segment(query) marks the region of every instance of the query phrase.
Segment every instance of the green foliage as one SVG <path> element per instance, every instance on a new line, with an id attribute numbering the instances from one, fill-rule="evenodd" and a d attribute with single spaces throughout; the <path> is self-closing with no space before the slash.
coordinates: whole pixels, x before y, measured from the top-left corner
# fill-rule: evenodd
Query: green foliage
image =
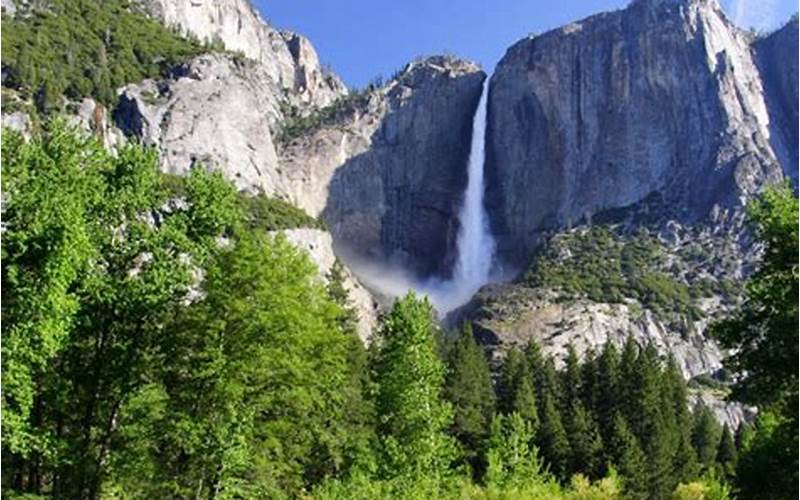
<path id="1" fill-rule="evenodd" d="M 158 173 L 155 153 L 132 145 L 111 156 L 98 142 L 56 120 L 28 143 L 9 130 L 3 133 L 4 234 L 3 239 L 3 435 L 4 491 L 64 498 L 214 496 L 278 496 L 296 492 L 369 459 L 371 405 L 363 400 L 366 360 L 363 347 L 350 327 L 342 291 L 328 292 L 318 281 L 315 267 L 286 241 L 268 237 L 244 224 L 236 192 L 219 174 L 196 169 L 180 185 L 185 204 L 166 203 L 175 195 L 175 183 Z M 230 236 L 228 245 L 217 243 L 222 235 Z"/>
<path id="2" fill-rule="evenodd" d="M 479 476 L 484 465 L 479 461 L 479 453 L 486 437 L 494 411 L 494 392 L 491 381 L 489 367 L 483 351 L 478 345 L 473 336 L 471 326 L 467 323 L 448 355 L 447 372 L 444 395 L 453 408 L 453 424 L 450 432 L 461 442 L 464 455 L 469 461 Z"/>
<path id="3" fill-rule="evenodd" d="M 658 315 L 680 314 L 698 320 L 703 314 L 693 303 L 693 288 L 665 272 L 666 260 L 665 249 L 659 240 L 645 231 L 629 236 L 620 236 L 606 226 L 592 226 L 585 229 L 561 235 L 551 240 L 538 254 L 531 269 L 526 273 L 523 279 L 528 286 L 556 288 L 571 296 L 584 296 L 596 302 L 623 302 L 624 298 L 635 299 Z M 694 292 L 700 296 L 711 295 L 712 289 L 707 286 Z"/>
<path id="4" fill-rule="evenodd" d="M 131 145 L 110 156 L 98 142 L 57 121 L 48 125 L 44 133 L 27 142 L 8 130 L 3 133 L 3 176 L 5 201 L 3 249 L 3 380 L 3 421 L 4 457 L 14 474 L 3 481 L 14 489 L 37 493 L 48 483 L 56 496 L 96 495 L 105 476 L 124 403 L 146 380 L 162 328 L 191 291 L 193 266 L 203 265 L 216 249 L 208 245 L 216 235 L 230 220 L 222 210 L 209 211 L 200 198 L 188 197 L 189 210 L 161 214 L 167 191 L 160 186 L 155 153 Z M 232 195 L 233 190 L 218 179 L 198 175 L 193 182 Z"/>
<path id="5" fill-rule="evenodd" d="M 716 455 L 716 461 L 722 477 L 731 480 L 735 475 L 738 452 L 731 432 L 727 422 L 723 427 L 719 444 Z"/>
<path id="6" fill-rule="evenodd" d="M 446 475 L 454 457 L 455 443 L 445 432 L 452 424 L 452 406 L 440 398 L 444 382 L 445 368 L 439 357 L 432 307 L 427 298 L 419 299 L 410 292 L 396 302 L 390 313 L 383 319 L 378 335 L 379 346 L 374 365 L 374 379 L 377 383 L 376 409 L 378 418 L 377 427 L 383 446 L 383 477 L 391 477 L 400 475 L 421 476 Z"/>
<path id="7" fill-rule="evenodd" d="M 744 453 L 740 463 L 744 473 L 739 476 L 739 488 L 757 498 L 796 498 L 798 493 L 798 284 L 800 277 L 798 270 L 798 200 L 788 186 L 770 188 L 748 206 L 748 219 L 757 239 L 765 246 L 757 271 L 746 281 L 744 301 L 731 317 L 714 325 L 712 331 L 723 346 L 735 351 L 725 362 L 725 366 L 732 371 L 744 374 L 734 385 L 731 398 L 759 406 L 765 415 L 750 450 Z M 752 473 L 757 469 L 761 474 Z"/>
<path id="8" fill-rule="evenodd" d="M 717 453 L 720 444 L 721 432 L 720 426 L 711 412 L 707 407 L 703 406 L 694 412 L 694 422 L 692 432 L 692 443 L 696 451 L 698 459 L 701 465 L 707 468 L 713 467 L 716 461 Z"/>
<path id="9" fill-rule="evenodd" d="M 797 461 L 797 448 L 792 445 L 791 432 L 797 430 L 787 425 L 787 418 L 774 411 L 763 411 L 757 418 L 752 434 L 742 439 L 736 472 L 736 485 L 741 497 L 760 500 L 773 499 L 793 499 L 793 489 L 797 489 L 796 474 L 792 461 Z"/>
<path id="10" fill-rule="evenodd" d="M 515 412 L 508 415 L 498 415 L 492 420 L 487 455 L 488 465 L 485 480 L 489 486 L 510 487 L 520 487 L 532 481 L 541 481 L 545 483 L 548 479 L 543 472 L 536 447 L 532 445 L 534 433 L 531 423 Z"/>
<path id="11" fill-rule="evenodd" d="M 355 460 L 352 450 L 361 450 L 360 436 L 363 423 L 345 411 L 348 393 L 341 388 L 352 379 L 347 352 L 356 346 L 338 326 L 339 310 L 316 281 L 316 271 L 309 259 L 284 240 L 254 233 L 243 236 L 207 270 L 203 300 L 180 312 L 169 329 L 174 332 L 162 348 L 170 362 L 160 374 L 165 400 L 164 409 L 149 415 L 148 407 L 136 406 L 129 411 L 143 415 L 146 423 L 161 430 L 158 436 L 147 436 L 147 446 L 137 441 L 141 418 L 134 420 L 130 429 L 123 421 L 122 434 L 132 444 L 122 448 L 112 479 L 134 496 L 151 497 L 209 495 L 238 496 L 272 496 L 295 493 L 329 475 L 337 473 Z M 155 471 L 157 481 L 140 483 L 142 449 L 151 450 L 146 470 Z M 135 455 L 137 468 L 127 468 Z"/>
<path id="12" fill-rule="evenodd" d="M 376 84 L 371 84 L 363 90 L 352 90 L 345 95 L 338 98 L 330 104 L 320 108 L 316 108 L 305 114 L 296 108 L 285 105 L 282 110 L 284 117 L 283 126 L 277 137 L 277 141 L 284 145 L 301 136 L 322 126 L 334 123 L 357 108 L 364 105 L 373 91 L 377 88 Z"/>
<path id="13" fill-rule="evenodd" d="M 730 500 L 732 496 L 730 487 L 724 482 L 713 475 L 707 475 L 699 480 L 678 485 L 670 498 L 673 500 Z"/>
<path id="14" fill-rule="evenodd" d="M 239 203 L 245 214 L 246 222 L 249 228 L 270 231 L 284 229 L 305 228 L 326 229 L 323 222 L 310 216 L 303 210 L 285 201 L 275 198 L 271 198 L 261 194 L 252 196 L 239 194 Z"/>
<path id="15" fill-rule="evenodd" d="M 141 13 L 126 0 L 48 0 L 45 7 L 35 9 L 22 15 L 4 16 L 2 35 L 2 53 L 4 73 L 9 72 L 3 84 L 20 90 L 34 99 L 39 109 L 45 113 L 62 108 L 63 95 L 75 100 L 90 96 L 107 105 L 114 104 L 116 88 L 128 83 L 162 75 L 181 61 L 204 50 L 198 43 L 182 38 L 154 20 Z"/>

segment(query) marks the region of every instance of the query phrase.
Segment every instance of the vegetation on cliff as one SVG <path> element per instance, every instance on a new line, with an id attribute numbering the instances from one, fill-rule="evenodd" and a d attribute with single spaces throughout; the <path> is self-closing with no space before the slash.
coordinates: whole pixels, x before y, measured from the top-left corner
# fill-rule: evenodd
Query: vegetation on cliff
<path id="1" fill-rule="evenodd" d="M 35 8 L 25 8 L 14 16 L 4 14 L 2 35 L 3 85 L 19 90 L 26 99 L 32 99 L 39 111 L 48 112 L 62 109 L 64 96 L 74 100 L 90 96 L 110 107 L 114 102 L 117 88 L 129 83 L 152 77 L 163 76 L 168 70 L 189 57 L 210 49 L 195 41 L 184 38 L 138 10 L 135 3 L 125 0 L 48 0 Z"/>

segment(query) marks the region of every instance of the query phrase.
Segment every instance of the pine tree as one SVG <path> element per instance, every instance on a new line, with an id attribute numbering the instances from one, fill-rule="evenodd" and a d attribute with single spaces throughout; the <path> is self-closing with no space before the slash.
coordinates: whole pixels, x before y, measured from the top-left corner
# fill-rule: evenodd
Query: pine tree
<path id="1" fill-rule="evenodd" d="M 543 396 L 543 404 L 540 422 L 540 426 L 536 441 L 543 458 L 555 476 L 563 480 L 568 479 L 568 464 L 570 453 L 570 444 L 559 412 L 556 405 L 555 396 L 546 392 Z"/>
<path id="2" fill-rule="evenodd" d="M 613 430 L 615 414 L 620 410 L 620 387 L 619 379 L 620 361 L 619 354 L 612 341 L 608 341 L 604 346 L 602 353 L 597 362 L 597 393 L 595 411 L 598 417 L 598 422 L 604 442 L 610 441 Z"/>
<path id="3" fill-rule="evenodd" d="M 539 410 L 537 406 L 537 398 L 533 386 L 533 376 L 526 359 L 518 349 L 512 348 L 507 354 L 502 367 L 498 389 L 500 394 L 498 409 L 506 415 L 516 412 L 523 418 L 528 421 L 534 434 L 539 427 Z"/>
<path id="4" fill-rule="evenodd" d="M 454 442 L 445 432 L 452 424 L 452 407 L 440 399 L 446 369 L 439 358 L 433 322 L 433 310 L 427 298 L 419 299 L 410 291 L 406 296 L 396 301 L 390 313 L 383 319 L 378 335 L 379 346 L 374 365 L 374 379 L 378 385 L 376 404 L 379 434 L 382 439 L 384 449 L 383 474 L 390 477 L 407 473 L 438 475 L 445 473 L 454 457 Z"/>
<path id="5" fill-rule="evenodd" d="M 580 473 L 592 478 L 602 477 L 604 464 L 602 459 L 603 443 L 592 415 L 585 408 L 580 400 L 573 405 L 572 411 L 567 414 L 568 423 L 567 428 L 570 444 L 569 475 Z"/>
<path id="6" fill-rule="evenodd" d="M 611 442 L 611 457 L 616 468 L 622 477 L 625 489 L 626 497 L 635 500 L 648 498 L 648 487 L 646 475 L 646 458 L 635 436 L 631 431 L 621 414 L 616 414 L 614 418 Z"/>
<path id="7" fill-rule="evenodd" d="M 721 470 L 722 476 L 730 480 L 735 474 L 737 462 L 737 452 L 733 437 L 726 422 L 723 427 L 719 445 L 717 449 L 716 461 Z"/>
<path id="8" fill-rule="evenodd" d="M 636 385 L 638 382 L 636 370 L 636 366 L 639 350 L 638 346 L 630 334 L 625 341 L 620 357 L 618 382 L 617 387 L 617 399 L 619 408 L 629 425 L 631 425 L 633 431 L 636 432 L 636 428 L 632 420 L 637 418 L 637 402 Z"/>
<path id="9" fill-rule="evenodd" d="M 697 457 L 691 442 L 691 434 L 693 418 L 688 406 L 686 384 L 682 374 L 673 356 L 669 355 L 663 378 L 662 396 L 664 411 L 669 414 L 672 432 L 676 439 L 675 448 L 675 455 L 672 475 L 677 482 L 687 482 L 697 477 Z"/>
<path id="10" fill-rule="evenodd" d="M 698 460 L 701 465 L 704 469 L 713 468 L 715 462 L 721 434 L 720 427 L 713 414 L 707 407 L 703 405 L 695 409 L 694 416 L 694 422 L 692 430 L 692 442 L 697 454 Z"/>
<path id="11" fill-rule="evenodd" d="M 581 365 L 576 352 L 572 344 L 568 344 L 567 349 L 567 354 L 565 358 L 565 365 L 561 373 L 561 384 L 563 388 L 564 398 L 562 405 L 563 408 L 571 408 L 577 405 L 581 397 L 582 384 L 581 369 Z"/>
<path id="12" fill-rule="evenodd" d="M 598 400 L 600 389 L 598 382 L 598 359 L 596 358 L 593 350 L 589 350 L 585 353 L 583 362 L 581 366 L 581 398 L 585 409 L 595 414 L 598 406 Z"/>
<path id="13" fill-rule="evenodd" d="M 494 392 L 492 387 L 489 368 L 483 351 L 476 342 L 473 336 L 471 327 L 467 322 L 461 335 L 455 343 L 448 356 L 448 368 L 445 386 L 445 397 L 452 404 L 454 413 L 452 433 L 462 444 L 467 459 L 471 461 L 474 469 L 477 465 L 476 461 L 478 453 L 483 441 L 487 436 L 494 410 Z"/>

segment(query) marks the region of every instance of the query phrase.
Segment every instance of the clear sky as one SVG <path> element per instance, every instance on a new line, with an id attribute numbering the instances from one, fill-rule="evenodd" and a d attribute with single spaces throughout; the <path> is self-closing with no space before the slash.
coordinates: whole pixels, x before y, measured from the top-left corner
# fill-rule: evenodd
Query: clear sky
<path id="1" fill-rule="evenodd" d="M 388 76 L 415 57 L 443 53 L 450 53 L 479 62 L 489 72 L 511 44 L 530 33 L 539 33 L 599 12 L 623 8 L 629 0 L 297 0 L 251 0 L 275 27 L 299 32 L 311 39 L 323 63 L 330 65 L 348 85 L 362 87 L 377 75 Z M 730 17 L 740 26 L 769 30 L 778 27 L 797 11 L 797 0 L 719 0 Z"/>

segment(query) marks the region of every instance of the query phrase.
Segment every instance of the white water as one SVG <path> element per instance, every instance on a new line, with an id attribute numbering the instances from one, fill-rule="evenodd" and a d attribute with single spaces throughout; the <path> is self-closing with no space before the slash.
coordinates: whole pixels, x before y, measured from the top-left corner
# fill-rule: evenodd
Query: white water
<path id="1" fill-rule="evenodd" d="M 411 289 L 428 296 L 441 317 L 469 301 L 481 286 L 496 280 L 492 273 L 495 248 L 495 242 L 489 230 L 488 217 L 484 208 L 484 153 L 488 79 L 484 83 L 480 100 L 473 119 L 473 127 L 468 168 L 468 181 L 459 215 L 460 227 L 456 245 L 457 257 L 452 277 L 446 281 L 435 277 L 421 283 L 405 270 L 387 263 L 371 262 L 352 256 L 346 260 L 348 264 L 365 284 L 374 291 L 389 298 L 401 296 Z"/>
<path id="2" fill-rule="evenodd" d="M 452 277 L 449 281 L 431 280 L 420 291 L 429 295 L 438 312 L 442 315 L 464 304 L 477 292 L 479 288 L 490 281 L 495 244 L 489 228 L 488 218 L 484 205 L 484 194 L 485 132 L 487 109 L 488 77 L 484 82 L 481 97 L 473 119 L 473 126 L 468 169 L 468 182 L 459 216 L 460 228 L 457 241 L 457 258 Z"/>

